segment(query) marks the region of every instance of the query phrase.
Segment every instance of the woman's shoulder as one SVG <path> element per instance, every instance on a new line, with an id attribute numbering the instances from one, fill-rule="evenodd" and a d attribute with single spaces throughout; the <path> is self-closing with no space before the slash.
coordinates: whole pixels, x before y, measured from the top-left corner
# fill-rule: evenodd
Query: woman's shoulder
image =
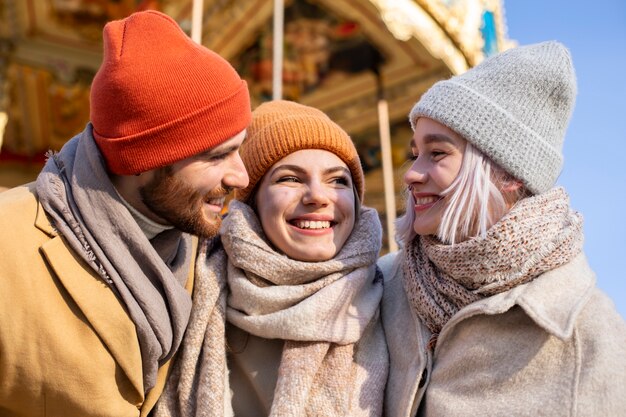
<path id="1" fill-rule="evenodd" d="M 383 273 L 384 281 L 386 283 L 395 279 L 402 271 L 401 267 L 403 255 L 401 250 L 386 254 L 380 257 L 377 262 L 377 265 Z"/>
<path id="2" fill-rule="evenodd" d="M 606 343 L 621 350 L 622 354 L 626 355 L 626 322 L 617 309 L 611 297 L 595 285 L 591 290 L 589 299 L 585 304 L 577 318 L 576 326 L 578 333 L 583 340 L 588 340 L 594 343 Z M 626 356 L 624 359 L 626 364 Z"/>

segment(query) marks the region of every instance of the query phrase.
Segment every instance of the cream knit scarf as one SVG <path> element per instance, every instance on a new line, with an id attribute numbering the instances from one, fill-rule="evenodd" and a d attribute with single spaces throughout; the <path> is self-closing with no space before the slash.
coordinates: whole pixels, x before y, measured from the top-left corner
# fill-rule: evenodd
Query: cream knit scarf
<path id="1" fill-rule="evenodd" d="M 556 268 L 568 262 L 582 250 L 583 239 L 582 228 L 582 216 L 570 209 L 568 195 L 559 186 L 539 195 L 521 200 L 498 222 L 490 228 L 484 238 L 478 237 L 453 245 L 444 245 L 434 236 L 417 237 L 405 248 L 404 285 L 411 307 L 436 337 L 446 323 L 463 307 L 484 297 L 504 292 L 514 287 L 528 282 L 545 272 Z"/>
<path id="2" fill-rule="evenodd" d="M 362 334 L 377 312 L 382 295 L 382 277 L 376 273 L 375 263 L 381 244 L 381 228 L 376 211 L 365 208 L 349 239 L 334 259 L 324 262 L 298 262 L 278 253 L 268 244 L 256 215 L 250 207 L 237 201 L 232 201 L 221 232 L 224 249 L 205 242 L 201 244 L 194 285 L 193 306 L 189 325 L 162 395 L 153 412 L 153 416 L 223 416 L 233 415 L 228 393 L 225 346 L 224 312 L 231 323 L 259 337 L 287 339 L 283 352 L 271 416 L 350 416 L 352 403 L 364 400 L 381 403 L 388 367 L 388 357 L 372 361 L 368 383 L 355 381 L 354 350 Z M 226 305 L 226 280 L 231 291 Z M 372 392 L 358 392 L 364 385 Z"/>
<path id="3" fill-rule="evenodd" d="M 219 242 L 219 238 L 201 241 L 198 250 L 191 315 L 181 346 L 172 363 L 164 390 L 151 414 L 155 417 L 210 417 L 224 417 L 233 415 L 230 405 L 226 401 L 230 400 L 224 393 L 228 389 L 227 378 L 225 340 L 226 276 L 227 257 Z"/>
<path id="4" fill-rule="evenodd" d="M 381 229 L 376 210 L 364 208 L 350 237 L 336 257 L 326 262 L 304 262 L 296 261 L 276 252 L 267 242 L 258 219 L 249 206 L 235 201 L 230 206 L 231 212 L 224 223 L 223 244 L 229 256 L 228 281 L 230 292 L 227 309 L 227 318 L 230 323 L 254 335 L 269 339 L 273 338 L 285 340 L 270 416 L 353 416 L 355 404 L 365 397 L 374 403 L 382 400 L 388 365 L 386 357 L 374 362 L 368 370 L 372 378 L 379 378 L 374 384 L 357 380 L 354 356 L 361 336 L 376 314 L 382 295 L 382 277 L 377 273 L 375 264 L 381 245 Z M 380 409 L 373 404 L 370 409 Z M 372 391 L 364 394 L 364 388 Z"/>

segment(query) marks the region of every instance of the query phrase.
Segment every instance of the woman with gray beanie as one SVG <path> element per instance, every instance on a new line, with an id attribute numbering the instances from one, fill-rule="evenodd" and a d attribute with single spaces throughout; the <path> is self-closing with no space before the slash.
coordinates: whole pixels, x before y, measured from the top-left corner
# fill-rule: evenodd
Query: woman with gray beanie
<path id="1" fill-rule="evenodd" d="M 513 48 L 493 57 L 461 75 L 437 83 L 423 95 L 408 116 L 414 133 L 410 143 L 414 161 L 403 177 L 408 189 L 406 214 L 398 220 L 398 239 L 404 248 L 378 260 L 385 277 L 382 314 L 391 360 L 385 403 L 386 416 L 513 416 L 522 415 L 613 416 L 626 414 L 626 325 L 607 296 L 595 287 L 595 278 L 583 253 L 582 216 L 571 209 L 566 191 L 554 185 L 562 167 L 562 144 L 575 101 L 576 81 L 569 51 L 557 41 Z"/>

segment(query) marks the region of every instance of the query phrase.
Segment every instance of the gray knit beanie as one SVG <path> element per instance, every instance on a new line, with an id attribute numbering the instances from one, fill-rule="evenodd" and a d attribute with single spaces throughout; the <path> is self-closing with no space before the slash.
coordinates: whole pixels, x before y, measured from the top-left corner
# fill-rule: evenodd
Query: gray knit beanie
<path id="1" fill-rule="evenodd" d="M 560 43 L 551 41 L 511 49 L 489 58 L 463 74 L 436 83 L 425 93 L 411 111 L 409 117 L 413 130 L 419 117 L 427 117 L 442 123 L 462 136 L 509 173 L 523 182 L 532 193 L 539 194 L 553 187 L 561 171 L 563 162 L 562 147 L 565 134 L 574 106 L 576 93 L 576 79 L 569 51 Z"/>

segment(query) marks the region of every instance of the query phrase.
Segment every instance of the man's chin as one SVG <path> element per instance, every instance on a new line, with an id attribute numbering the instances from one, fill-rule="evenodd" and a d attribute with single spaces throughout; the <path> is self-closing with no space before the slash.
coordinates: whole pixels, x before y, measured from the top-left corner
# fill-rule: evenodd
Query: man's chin
<path id="1" fill-rule="evenodd" d="M 197 218 L 192 221 L 172 221 L 173 226 L 177 229 L 185 233 L 186 233 L 203 238 L 211 238 L 218 235 L 221 224 L 221 217 L 215 217 L 208 221 L 203 215 L 202 218 Z"/>
<path id="2" fill-rule="evenodd" d="M 201 219 L 203 220 L 197 224 L 193 232 L 188 232 L 199 237 L 204 238 L 211 238 L 217 235 L 221 226 L 222 220 L 220 216 L 215 216 L 209 220 L 205 218 Z"/>

